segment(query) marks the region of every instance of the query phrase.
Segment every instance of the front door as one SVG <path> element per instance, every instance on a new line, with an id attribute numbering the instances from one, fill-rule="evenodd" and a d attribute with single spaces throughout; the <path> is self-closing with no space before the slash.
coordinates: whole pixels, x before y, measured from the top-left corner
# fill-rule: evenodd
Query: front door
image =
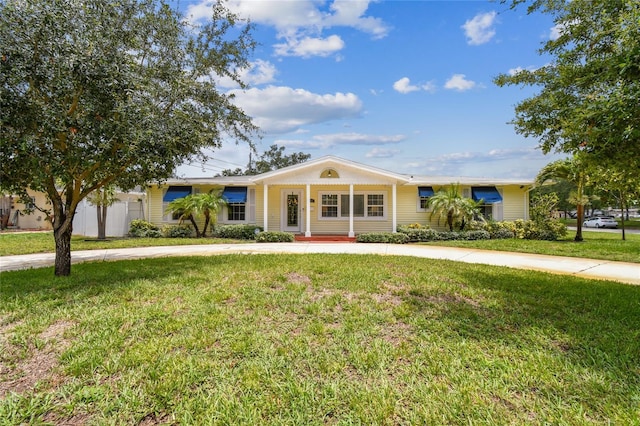
<path id="1" fill-rule="evenodd" d="M 281 219 L 282 217 L 281 225 L 281 229 L 286 232 L 290 232 L 301 233 L 301 220 L 302 196 L 300 190 L 283 190 L 282 195 Z"/>

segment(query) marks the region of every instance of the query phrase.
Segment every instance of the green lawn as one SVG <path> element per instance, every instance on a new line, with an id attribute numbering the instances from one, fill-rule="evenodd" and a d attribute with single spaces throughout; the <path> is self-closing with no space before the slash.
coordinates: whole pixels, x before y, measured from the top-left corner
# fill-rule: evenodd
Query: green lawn
<path id="1" fill-rule="evenodd" d="M 94 238 L 89 238 L 81 236 L 73 236 L 71 243 L 72 250 L 83 250 L 156 246 L 189 245 L 223 243 L 245 243 L 248 241 L 209 238 L 110 238 L 104 241 L 100 241 Z M 55 245 L 52 232 L 39 232 L 37 233 L 6 233 L 0 234 L 0 256 L 23 254 L 55 252 Z"/>
<path id="2" fill-rule="evenodd" d="M 533 253 L 590 258 L 640 263 L 640 234 L 627 234 L 627 241 L 622 241 L 619 233 L 584 232 L 585 241 L 581 243 L 573 243 L 574 232 L 570 232 L 564 240 L 556 242 L 516 240 L 517 239 L 505 240 L 458 241 L 435 242 L 428 244 L 477 248 L 482 249 Z M 79 250 L 171 245 L 180 245 L 226 243 L 244 243 L 240 241 L 215 239 L 211 238 L 189 239 L 164 238 L 154 239 L 141 238 L 137 239 L 115 239 L 102 242 L 94 240 L 88 240 L 84 237 L 72 237 L 72 250 Z M 53 252 L 55 248 L 52 233 L 6 233 L 0 235 L 0 256 L 48 252 Z"/>
<path id="3" fill-rule="evenodd" d="M 640 234 L 626 234 L 626 240 L 621 240 L 621 235 L 617 233 L 595 232 L 583 231 L 584 241 L 577 243 L 573 241 L 576 231 L 570 231 L 564 240 L 556 241 L 543 241 L 512 239 L 496 240 L 461 241 L 442 241 L 425 244 L 459 247 L 469 247 L 481 249 L 542 254 L 587 258 L 640 263 Z"/>
<path id="4" fill-rule="evenodd" d="M 249 424 L 489 424 L 639 424 L 640 412 L 640 287 L 479 265 L 389 256 L 317 255 L 231 255 L 77 264 L 71 278 L 54 278 L 51 268 L 1 273 L 0 294 L 0 424 Z"/>

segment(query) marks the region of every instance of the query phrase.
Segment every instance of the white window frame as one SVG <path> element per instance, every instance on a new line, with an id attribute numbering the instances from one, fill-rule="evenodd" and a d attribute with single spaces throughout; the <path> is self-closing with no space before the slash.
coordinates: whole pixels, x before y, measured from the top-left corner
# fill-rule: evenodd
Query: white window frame
<path id="1" fill-rule="evenodd" d="M 378 191 L 354 191 L 353 195 L 362 195 L 364 198 L 364 216 L 353 216 L 355 221 L 386 221 L 388 216 L 388 192 L 376 190 Z M 349 191 L 318 191 L 318 197 L 319 203 L 318 207 L 317 218 L 318 221 L 345 221 L 349 220 L 349 214 L 342 216 L 342 203 L 343 195 L 349 195 Z M 323 195 L 337 195 L 338 199 L 337 210 L 337 217 L 324 217 L 322 214 L 323 206 L 322 201 Z M 378 206 L 377 204 L 368 205 L 368 195 L 377 195 L 382 196 L 382 202 L 383 216 L 369 216 L 368 213 L 369 207 Z"/>
<path id="2" fill-rule="evenodd" d="M 244 202 L 246 203 L 236 203 L 228 204 L 225 208 L 225 223 L 236 224 L 247 223 L 247 219 L 248 215 L 247 207 L 248 203 Z M 245 210 L 244 211 L 244 219 L 232 220 L 234 219 L 229 219 L 229 215 L 230 215 L 234 206 L 243 206 Z"/>
<path id="3" fill-rule="evenodd" d="M 423 208 L 421 205 L 422 198 L 423 200 L 424 198 L 428 205 L 428 201 L 430 197 L 421 197 L 418 192 L 417 197 L 416 212 L 427 212 L 430 210 L 427 208 Z"/>

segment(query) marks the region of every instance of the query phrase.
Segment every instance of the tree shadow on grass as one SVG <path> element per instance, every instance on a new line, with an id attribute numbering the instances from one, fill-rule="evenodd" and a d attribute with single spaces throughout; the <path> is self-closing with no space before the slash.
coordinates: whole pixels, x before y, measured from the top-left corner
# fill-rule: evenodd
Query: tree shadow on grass
<path id="1" fill-rule="evenodd" d="M 143 282 L 165 281 L 170 280 L 179 281 L 186 271 L 199 269 L 204 264 L 229 264 L 229 268 L 235 268 L 236 261 L 233 256 L 224 258 L 220 256 L 196 257 L 174 257 L 102 262 L 89 262 L 73 265 L 71 275 L 67 277 L 55 277 L 52 267 L 18 271 L 3 272 L 0 276 L 0 302 L 10 309 L 10 304 L 28 300 L 33 309 L 38 309 L 36 304 L 60 304 L 67 303 L 71 300 L 80 300 L 122 290 L 128 290 Z"/>
<path id="2" fill-rule="evenodd" d="M 561 357 L 574 364 L 609 372 L 614 370 L 620 376 L 628 375 L 629 385 L 640 386 L 640 287 L 605 281 L 590 280 L 574 277 L 474 265 L 462 268 L 455 268 L 456 284 L 438 296 L 415 294 L 409 294 L 409 302 L 416 306 L 429 307 L 429 314 L 448 325 L 450 331 L 462 339 L 516 347 L 529 344 L 536 349 Z M 465 297 L 465 288 L 467 293 L 478 294 L 477 298 Z"/>

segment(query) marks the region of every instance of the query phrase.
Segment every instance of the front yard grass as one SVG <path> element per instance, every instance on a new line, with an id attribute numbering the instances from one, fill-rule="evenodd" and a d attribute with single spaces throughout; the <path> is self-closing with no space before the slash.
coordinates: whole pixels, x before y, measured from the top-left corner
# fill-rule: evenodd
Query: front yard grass
<path id="1" fill-rule="evenodd" d="M 574 242 L 575 231 L 570 231 L 564 239 L 557 241 L 546 241 L 511 239 L 481 240 L 471 241 L 440 241 L 420 244 L 439 245 L 457 247 L 478 248 L 478 249 L 528 253 L 596 259 L 640 263 L 640 234 L 626 234 L 626 240 L 621 240 L 620 234 L 616 233 L 583 231 L 584 241 L 578 243 Z"/>
<path id="2" fill-rule="evenodd" d="M 73 236 L 71 243 L 71 250 L 84 250 L 118 248 L 129 248 L 155 246 L 193 245 L 204 244 L 227 243 L 247 243 L 248 241 L 223 239 L 207 237 L 203 238 L 110 238 L 103 241 L 92 238 L 81 236 Z M 55 252 L 55 244 L 52 232 L 12 232 L 0 234 L 0 256 Z"/>
<path id="3" fill-rule="evenodd" d="M 583 232 L 585 241 L 578 243 L 573 242 L 575 231 L 570 231 L 566 238 L 556 242 L 509 239 L 504 240 L 454 241 L 443 241 L 428 243 L 434 245 L 439 245 L 476 248 L 480 249 L 532 253 L 562 256 L 567 256 L 629 262 L 640 263 L 640 234 L 627 234 L 627 241 L 622 241 L 619 233 L 589 232 Z M 116 248 L 127 248 L 149 246 L 159 246 L 228 243 L 251 243 L 251 241 L 205 238 L 131 238 L 111 239 L 107 241 L 99 241 L 78 236 L 73 236 L 71 246 L 73 250 L 82 250 Z M 0 256 L 35 253 L 51 252 L 55 251 L 53 236 L 49 231 L 45 233 L 10 233 L 0 234 Z"/>
<path id="4" fill-rule="evenodd" d="M 313 254 L 309 255 L 228 255 L 77 264 L 69 278 L 54 277 L 51 268 L 1 273 L 0 279 L 0 423 L 6 424 L 305 424 L 638 424 L 640 413 L 640 287 L 511 269 L 405 257 Z"/>

